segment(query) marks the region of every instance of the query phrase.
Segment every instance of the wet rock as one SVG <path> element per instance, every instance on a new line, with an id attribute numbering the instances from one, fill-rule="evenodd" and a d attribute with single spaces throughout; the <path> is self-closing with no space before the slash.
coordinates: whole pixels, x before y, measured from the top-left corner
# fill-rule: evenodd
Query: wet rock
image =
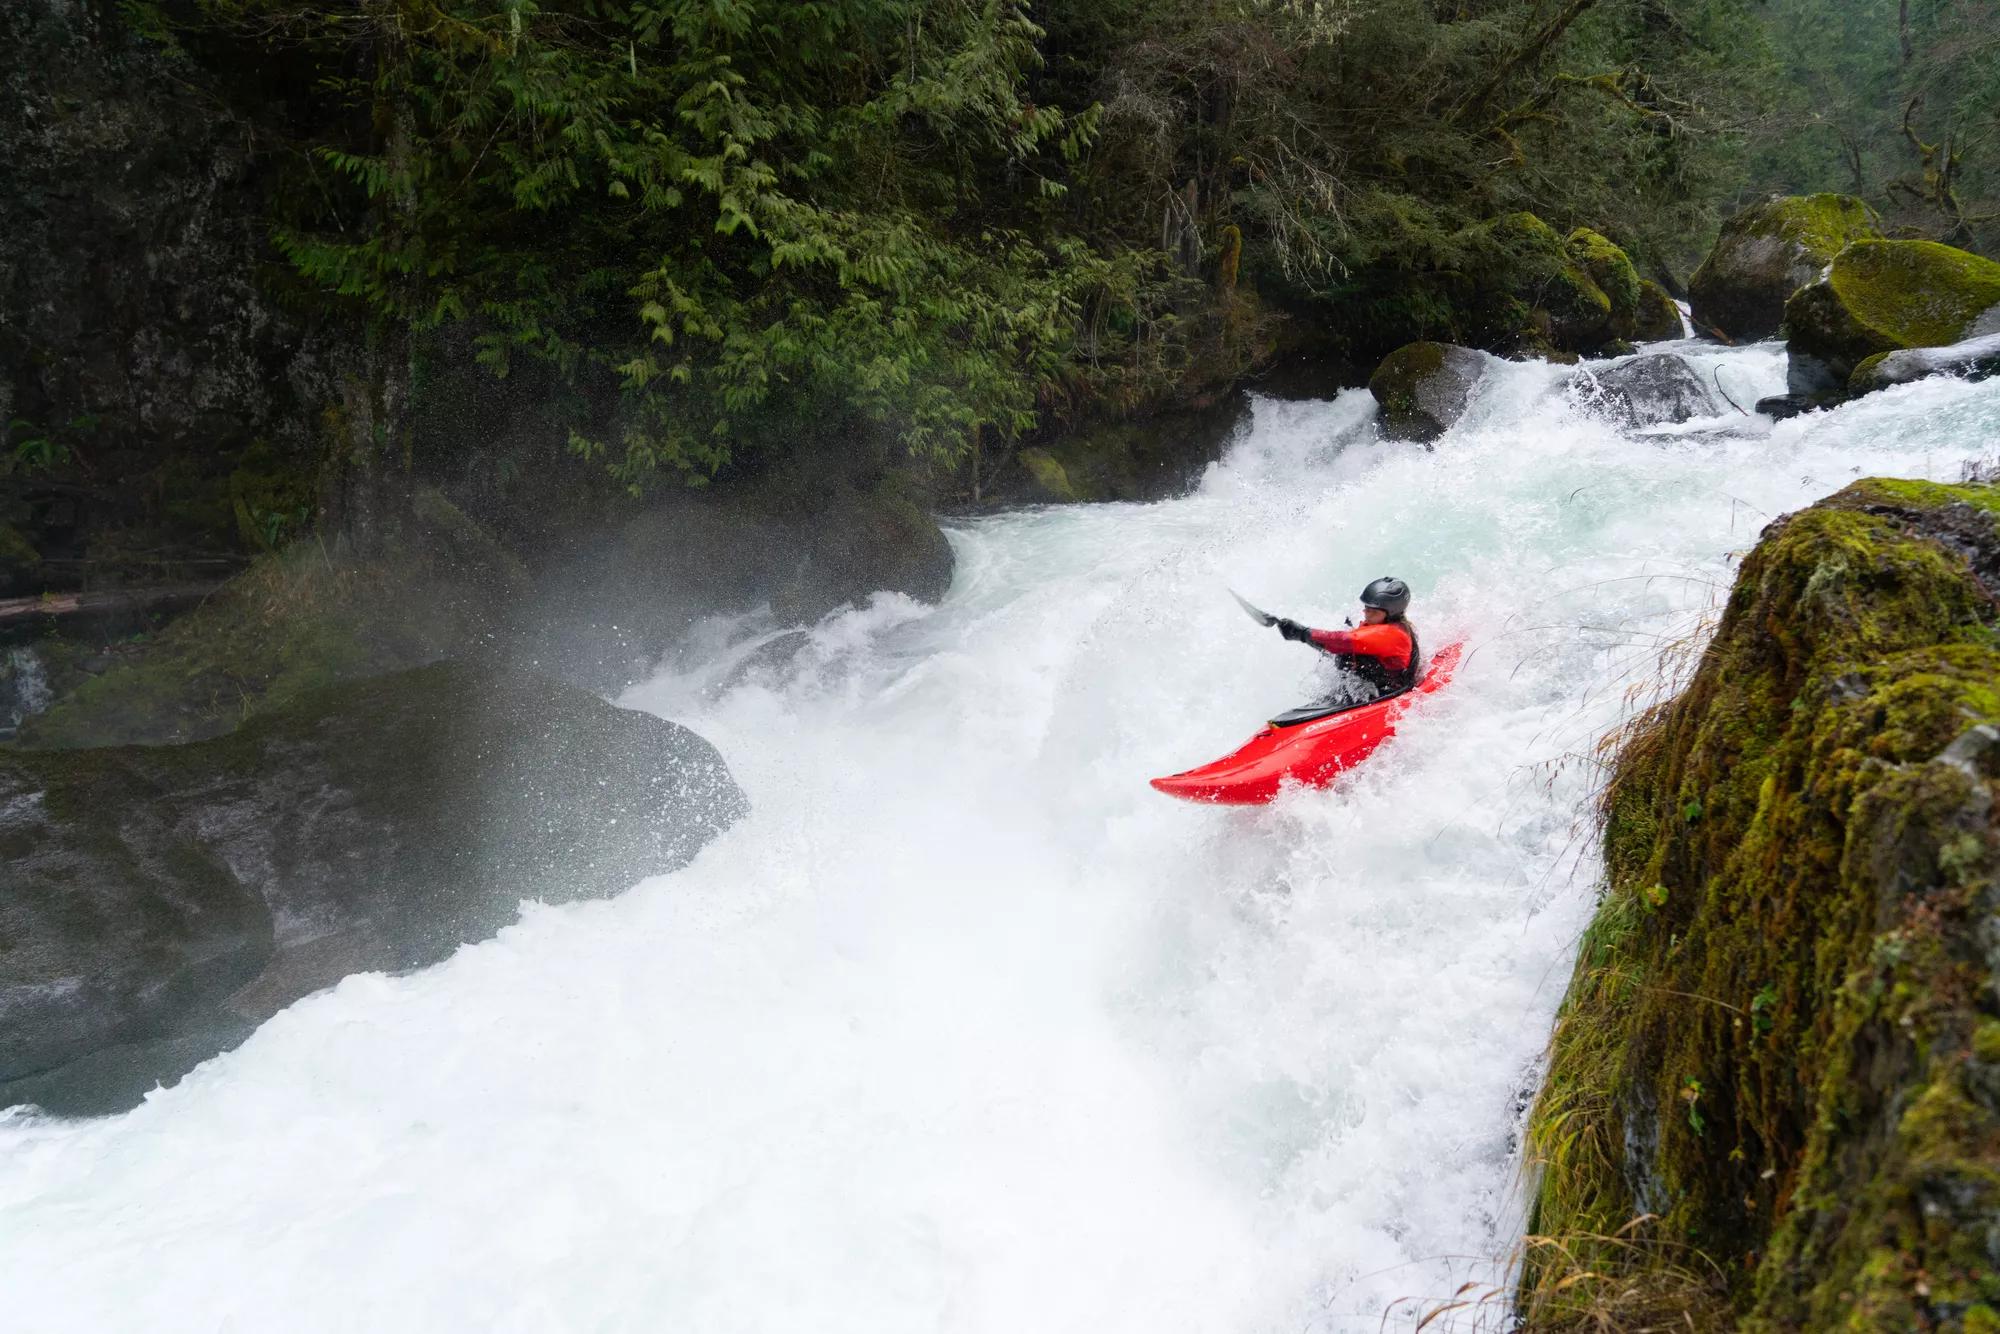
<path id="1" fill-rule="evenodd" d="M 1974 380 L 2000 374 L 2000 333 L 1967 339 L 1945 347 L 1908 349 L 1876 354 L 1862 361 L 1856 368 L 1847 385 L 1848 396 L 1856 397 L 1885 388 L 1943 374 Z M 1992 313 L 2000 314 L 1999 306 Z"/>
<path id="2" fill-rule="evenodd" d="M 1711 328 L 1738 342 L 1776 335 L 1785 319 L 1785 306 L 1795 291 L 1817 280 L 1825 266 L 1851 241 L 1878 235 L 1878 219 L 1865 203 L 1848 195 L 1778 196 L 1747 208 L 1727 219 L 1713 248 L 1688 284 L 1692 317 L 1697 329 Z"/>
<path id="3" fill-rule="evenodd" d="M 1705 380 L 1684 358 L 1671 354 L 1649 354 L 1599 370 L 1584 371 L 1579 375 L 1582 391 L 1631 426 L 1676 423 L 1714 414 L 1718 409 Z"/>
<path id="4" fill-rule="evenodd" d="M 1368 387 L 1380 406 L 1383 434 L 1390 439 L 1424 442 L 1435 440 L 1461 417 L 1488 365 L 1485 355 L 1471 349 L 1450 344 L 1419 342 L 1405 345 L 1385 358 L 1370 378 Z"/>
<path id="5" fill-rule="evenodd" d="M 644 876 L 681 867 L 747 807 L 715 749 L 690 731 L 531 675 L 462 663 L 444 663 L 315 692 L 222 738 L 187 745 L 52 752 L 0 751 L 0 856 L 9 871 L 0 899 L 0 1106 L 26 1099 L 68 1113 L 117 1110 L 159 1081 L 171 1081 L 282 1007 L 354 971 L 407 969 L 431 963 L 513 921 L 522 898 L 558 902 L 617 894 Z"/>
<path id="6" fill-rule="evenodd" d="M 68 0 L 10 0 L 0 6 L 0 106 L 7 108 L 0 136 L 0 370 L 0 438 L 10 453 L 28 439 L 46 441 L 45 461 L 0 487 L 0 525 L 13 525 L 45 561 L 37 576 L 9 575 L 8 542 L 0 532 L 0 596 L 76 577 L 76 560 L 90 559 L 99 581 L 107 569 L 162 578 L 165 560 L 210 556 L 240 543 L 231 500 L 273 501 L 268 491 L 232 492 L 233 473 L 286 474 L 310 486 L 320 408 L 331 396 L 325 353 L 336 332 L 328 320 L 313 326 L 258 283 L 276 263 L 266 211 L 282 137 L 242 118 L 224 97 L 201 87 L 188 59 L 134 31 L 138 7 L 83 4 Z M 122 565 L 136 549 L 147 554 L 138 567 Z"/>
<path id="7" fill-rule="evenodd" d="M 1877 354 L 1913 348 L 1942 348 L 1968 337 L 1986 314 L 2000 304 L 2000 264 L 1945 245 L 1924 241 L 1865 240 L 1850 245 L 1835 258 L 1824 278 L 1798 291 L 1785 306 L 1788 354 L 1803 374 L 1830 379 L 1836 394 L 1844 394 L 1859 364 Z"/>
<path id="8" fill-rule="evenodd" d="M 1638 308 L 1631 337 L 1640 342 L 1653 342 L 1679 339 L 1686 335 L 1680 308 L 1664 287 L 1650 280 L 1643 280 L 1640 285 Z"/>
<path id="9" fill-rule="evenodd" d="M 1802 415 L 1824 406 L 1823 402 L 1808 396 L 1787 394 L 1764 398 L 1757 401 L 1754 412 L 1779 421 Z"/>
<path id="10" fill-rule="evenodd" d="M 1917 1329 L 1990 1296 L 1993 1238 L 2000 1233 L 2000 1022 L 1991 1017 L 2000 986 L 2000 665 L 2000 488 L 1874 478 L 1771 524 L 1744 561 L 1720 622 L 1686 688 L 1629 737 L 1613 768 L 1602 807 L 1607 891 L 1582 947 L 1527 1138 L 1545 1157 L 1535 1224 L 1543 1235 L 1602 1239 L 1643 1212 L 1722 1272 L 1742 1275 L 1698 1328 L 1827 1329 L 1861 1316 L 1868 1329 Z M 1660 1291 L 1675 1261 L 1621 1241 L 1564 1252 L 1563 1263 L 1614 1274 L 1625 1291 Z M 1582 1142 L 1612 1151 L 1568 1152 Z"/>
<path id="11" fill-rule="evenodd" d="M 986 494 L 989 500 L 1049 503 L 1084 501 L 1154 501 L 1184 493 L 1242 430 L 1250 415 L 1247 396 L 1228 392 L 1211 405 L 1121 420 L 1090 423 L 1040 446 L 1020 451 Z"/>

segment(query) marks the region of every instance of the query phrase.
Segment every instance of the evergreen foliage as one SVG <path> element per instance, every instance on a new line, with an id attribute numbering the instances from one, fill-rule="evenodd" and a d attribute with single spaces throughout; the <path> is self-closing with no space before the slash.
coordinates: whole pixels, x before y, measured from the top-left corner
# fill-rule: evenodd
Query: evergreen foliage
<path id="1" fill-rule="evenodd" d="M 824 435 L 889 439 L 913 457 L 947 461 L 1095 411 L 1129 411 L 1240 373 L 1266 344 L 1259 296 L 1302 312 L 1358 355 L 1424 335 L 1475 337 L 1490 313 L 1481 277 L 1508 262 L 1487 222 L 1518 211 L 1603 233 L 1652 268 L 1679 260 L 1727 182 L 1745 95 L 1730 62 L 1759 33 L 1742 0 L 1483 0 L 1411 5 L 1355 0 L 1102 0 L 1058 7 L 994 0 L 190 0 L 199 10 L 168 25 L 225 92 L 283 106 L 301 167 L 281 201 L 276 241 L 307 290 L 369 316 L 389 360 L 469 349 L 498 376 L 534 358 L 574 390 L 568 443 L 635 487 L 660 474 L 700 482 L 755 450 Z M 390 442 L 387 394 L 376 394 L 370 430 Z"/>

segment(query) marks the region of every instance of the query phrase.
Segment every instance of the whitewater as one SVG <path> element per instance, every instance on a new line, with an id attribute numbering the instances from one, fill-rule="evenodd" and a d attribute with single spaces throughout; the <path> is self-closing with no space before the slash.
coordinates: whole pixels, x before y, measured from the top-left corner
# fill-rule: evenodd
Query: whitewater
<path id="1" fill-rule="evenodd" d="M 1526 1220 L 1520 1127 L 1598 876 L 1589 811 L 1606 734 L 1661 691 L 1719 614 L 1738 560 L 1768 521 L 1869 474 L 1954 480 L 2000 438 L 2000 384 L 1933 379 L 1779 425 L 1733 412 L 1667 429 L 1622 431 L 1570 388 L 1568 368 L 1494 363 L 1467 416 L 1431 449 L 1380 440 L 1365 390 L 1320 403 L 1255 399 L 1252 421 L 1188 496 L 1159 504 L 1033 508 L 954 523 L 955 584 L 936 608 L 888 596 L 820 623 L 789 659 L 766 648 L 782 629 L 760 616 L 717 621 L 618 702 L 687 723 L 720 747 L 755 809 L 688 867 L 605 902 L 525 907 L 519 924 L 420 973 L 355 976 L 280 1013 L 251 1039 L 124 1116 L 81 1122 L 0 1116 L 0 1298 L 18 1328 L 175 1331 L 619 1331 L 1016 1334 L 1406 1330 L 1462 1284 L 1499 1285 Z M 1337 626 L 1368 579 L 1404 577 L 1427 646 L 1465 641 L 1465 665 L 1359 773 L 1247 813 L 1171 802 L 1145 780 L 1216 757 L 1315 687 L 1313 655 L 1245 619 L 1226 590 L 1313 624 Z M 1783 389 L 1783 349 L 1675 346 L 1741 404 Z"/>

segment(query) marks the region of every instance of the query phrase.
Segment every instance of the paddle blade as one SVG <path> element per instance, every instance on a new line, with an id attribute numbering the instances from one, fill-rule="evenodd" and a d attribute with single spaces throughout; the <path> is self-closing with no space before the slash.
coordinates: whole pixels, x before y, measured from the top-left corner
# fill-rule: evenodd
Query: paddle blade
<path id="1" fill-rule="evenodd" d="M 1266 627 L 1273 626 L 1276 622 L 1277 618 L 1259 609 L 1233 590 L 1229 590 L 1232 596 L 1249 616 L 1259 624 Z"/>

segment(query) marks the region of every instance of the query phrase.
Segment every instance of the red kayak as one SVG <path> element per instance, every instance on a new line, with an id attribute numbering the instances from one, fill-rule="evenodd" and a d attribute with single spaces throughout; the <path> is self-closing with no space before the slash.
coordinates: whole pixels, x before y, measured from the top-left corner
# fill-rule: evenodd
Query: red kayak
<path id="1" fill-rule="evenodd" d="M 1448 683 L 1460 659 L 1462 645 L 1454 643 L 1436 653 L 1418 685 L 1397 695 L 1326 714 L 1294 710 L 1301 720 L 1277 719 L 1228 756 L 1182 773 L 1151 780 L 1153 788 L 1190 801 L 1236 805 L 1264 804 L 1273 800 L 1285 783 L 1322 788 L 1367 757 L 1395 731 L 1395 723 L 1419 696 L 1431 693 Z"/>

